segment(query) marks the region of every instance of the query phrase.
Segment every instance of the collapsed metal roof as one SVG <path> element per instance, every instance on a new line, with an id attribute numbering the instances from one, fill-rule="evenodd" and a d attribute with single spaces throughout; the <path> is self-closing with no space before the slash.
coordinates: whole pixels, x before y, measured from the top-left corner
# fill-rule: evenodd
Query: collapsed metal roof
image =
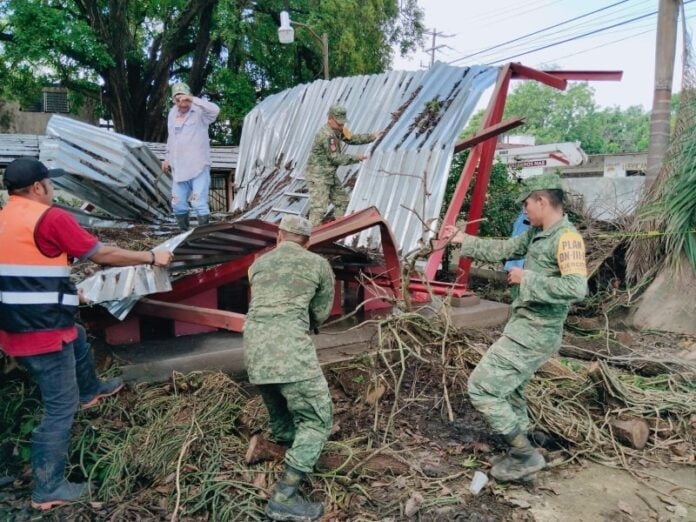
<path id="1" fill-rule="evenodd" d="M 65 117 L 55 115 L 49 120 L 46 131 L 48 138 L 40 142 L 40 160 L 52 168 L 64 168 L 69 174 L 53 180 L 56 186 L 99 207 L 114 217 L 145 222 L 154 222 L 168 218 L 171 214 L 171 177 L 162 173 L 158 159 L 143 142 L 138 140 Z"/>
<path id="2" fill-rule="evenodd" d="M 172 290 L 170 274 L 189 273 L 193 269 L 218 265 L 241 258 L 247 255 L 265 251 L 277 243 L 277 226 L 258 220 L 240 220 L 230 223 L 214 223 L 198 227 L 170 238 L 153 249 L 174 252 L 174 260 L 167 269 L 144 265 L 110 268 L 100 271 L 84 280 L 77 285 L 89 302 L 102 305 L 113 315 L 119 319 L 124 319 L 142 296 Z M 366 256 L 345 246 L 334 243 L 325 243 L 311 250 L 332 258 L 339 258 L 354 265 L 359 264 L 370 265 L 370 260 Z"/>
<path id="3" fill-rule="evenodd" d="M 354 134 L 387 129 L 385 136 L 373 144 L 347 147 L 347 152 L 355 154 L 370 153 L 370 158 L 362 163 L 338 168 L 338 175 L 347 190 L 352 191 L 348 213 L 374 205 L 387 220 L 402 251 L 410 251 L 424 232 L 419 217 L 426 221 L 439 217 L 455 143 L 485 89 L 495 81 L 499 69 L 485 66 L 457 67 L 437 63 L 426 71 L 393 71 L 382 74 L 322 80 L 292 88 L 266 98 L 245 117 L 235 182 L 236 191 L 232 210 L 242 210 L 244 218 L 260 218 L 277 223 L 285 213 L 307 215 L 309 207 L 303 174 L 313 139 L 317 131 L 325 122 L 328 109 L 332 104 L 341 104 L 348 109 L 348 126 Z M 368 230 L 355 237 L 351 245 L 374 248 L 380 243 L 377 230 Z"/>

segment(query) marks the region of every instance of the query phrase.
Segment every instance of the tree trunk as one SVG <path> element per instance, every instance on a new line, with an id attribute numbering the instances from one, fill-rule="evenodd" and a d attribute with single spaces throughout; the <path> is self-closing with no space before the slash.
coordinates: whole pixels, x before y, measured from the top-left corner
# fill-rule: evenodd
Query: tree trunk
<path id="1" fill-rule="evenodd" d="M 650 187 L 655 180 L 658 174 L 669 143 L 671 107 L 672 81 L 676 48 L 676 36 L 679 0 L 660 0 L 659 5 L 656 49 L 654 95 L 651 120 L 648 155 L 646 174 L 646 189 Z"/>

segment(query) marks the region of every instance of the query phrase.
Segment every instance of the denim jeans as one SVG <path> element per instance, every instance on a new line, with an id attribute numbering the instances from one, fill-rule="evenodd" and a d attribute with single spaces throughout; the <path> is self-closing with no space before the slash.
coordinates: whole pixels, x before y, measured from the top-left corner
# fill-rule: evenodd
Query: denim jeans
<path id="1" fill-rule="evenodd" d="M 201 216 L 210 214 L 208 202 L 208 198 L 210 183 L 210 170 L 207 166 L 202 172 L 195 177 L 186 181 L 180 182 L 173 181 L 172 189 L 172 205 L 174 214 L 189 214 L 189 203 L 197 215 Z"/>
<path id="2" fill-rule="evenodd" d="M 39 386 L 44 408 L 44 412 L 40 425 L 33 431 L 43 434 L 52 434 L 56 439 L 70 434 L 74 416 L 80 402 L 87 402 L 97 393 L 99 382 L 95 369 L 92 355 L 84 328 L 77 324 L 78 336 L 73 342 L 64 345 L 61 351 L 32 356 L 16 357 L 17 361 L 30 371 Z"/>

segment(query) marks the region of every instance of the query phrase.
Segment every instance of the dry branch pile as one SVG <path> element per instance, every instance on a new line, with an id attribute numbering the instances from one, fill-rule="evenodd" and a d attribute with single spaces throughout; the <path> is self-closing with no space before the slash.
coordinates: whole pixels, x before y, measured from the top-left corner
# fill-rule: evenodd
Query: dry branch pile
<path id="1" fill-rule="evenodd" d="M 492 488 L 477 498 L 465 496 L 466 482 L 476 467 L 486 467 L 487 455 L 501 447 L 499 438 L 490 435 L 483 421 L 466 400 L 466 378 L 492 340 L 484 332 L 462 331 L 452 327 L 446 306 L 428 314 L 405 313 L 377 321 L 373 357 L 327 370 L 336 408 L 336 432 L 326 448 L 331 464 L 314 475 L 308 494 L 326 503 L 331 520 L 378 520 L 388 516 L 402 517 L 412 509 L 444 521 L 458 513 L 480 513 L 483 519 L 507 520 L 510 510 Z M 267 419 L 259 397 L 251 398 L 240 386 L 221 373 L 175 375 L 167 385 L 140 385 L 94 411 L 82 413 L 77 420 L 71 460 L 75 477 L 90 477 L 95 505 L 69 508 L 71 520 L 171 520 L 174 514 L 181 520 L 261 520 L 267 491 L 282 467 L 277 461 L 247 466 L 244 461 L 249 436 L 265 429 Z M 679 373 L 642 377 L 611 367 L 611 356 L 601 362 L 562 364 L 556 359 L 544 366 L 529 387 L 530 412 L 536 426 L 557 437 L 564 449 L 550 456 L 555 466 L 581 456 L 610 465 L 630 468 L 641 459 L 693 462 L 696 439 L 696 405 L 692 399 L 696 387 L 693 374 Z M 29 431 L 38 421 L 39 403 L 20 378 L 0 386 L 3 405 L 0 456 L 14 455 L 15 473 L 21 475 L 22 457 L 27 457 Z M 29 519 L 32 514 L 25 506 L 30 481 L 25 477 L 17 500 L 5 504 L 0 496 L 0 513 L 17 520 Z M 371 462 L 393 463 L 389 471 L 377 472 Z"/>

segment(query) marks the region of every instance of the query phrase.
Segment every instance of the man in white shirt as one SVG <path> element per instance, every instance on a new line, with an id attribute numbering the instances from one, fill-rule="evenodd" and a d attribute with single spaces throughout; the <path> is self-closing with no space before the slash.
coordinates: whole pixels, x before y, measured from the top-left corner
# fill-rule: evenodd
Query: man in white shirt
<path id="1" fill-rule="evenodd" d="M 168 135 L 165 159 L 161 167 L 164 173 L 171 172 L 173 177 L 172 196 L 172 206 L 178 224 L 183 231 L 189 230 L 189 205 L 197 213 L 199 225 L 208 224 L 210 219 L 210 210 L 208 204 L 208 194 L 210 183 L 210 149 L 208 129 L 218 116 L 220 108 L 214 103 L 191 95 L 191 90 L 186 83 L 175 83 L 172 87 L 172 98 L 175 104 L 169 112 L 167 125 Z"/>

